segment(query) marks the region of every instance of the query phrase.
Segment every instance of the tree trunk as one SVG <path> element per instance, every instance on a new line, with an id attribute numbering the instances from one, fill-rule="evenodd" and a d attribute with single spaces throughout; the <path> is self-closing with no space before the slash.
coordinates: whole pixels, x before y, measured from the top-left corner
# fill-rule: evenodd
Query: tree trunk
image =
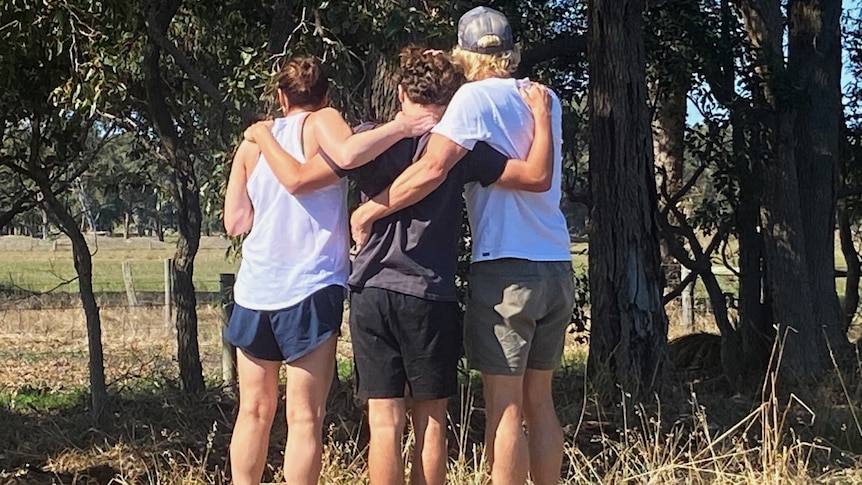
<path id="1" fill-rule="evenodd" d="M 841 0 L 791 0 L 789 4 L 789 72 L 797 77 L 803 99 L 799 104 L 795 127 L 795 154 L 799 175 L 799 190 L 806 247 L 810 293 L 812 297 L 815 330 L 819 342 L 824 336 L 832 349 L 848 346 L 834 275 L 834 263 L 836 195 L 843 107 L 840 83 L 841 71 L 841 37 L 840 30 Z"/>
<path id="2" fill-rule="evenodd" d="M 176 252 L 174 257 L 176 321 L 178 345 L 178 358 L 181 382 L 185 393 L 198 394 L 204 387 L 197 335 L 198 331 L 195 288 L 193 283 L 194 259 L 198 249 L 201 231 L 201 212 L 198 186 L 191 157 L 184 147 L 167 104 L 164 85 L 161 76 L 161 50 L 153 39 L 149 39 L 144 58 L 147 98 L 154 125 L 173 170 L 172 188 L 177 206 L 177 221 L 179 233 Z M 155 30 L 164 35 L 181 2 L 177 0 L 165 0 L 149 18 Z"/>
<path id="3" fill-rule="evenodd" d="M 647 107 L 643 26 L 644 0 L 589 0 L 588 52 L 589 56 L 590 184 L 594 203 L 591 216 L 589 269 L 592 318 L 589 363 L 591 378 L 601 392 L 608 396 L 618 393 L 617 384 L 636 400 L 641 400 L 658 388 L 666 371 L 667 353 L 667 320 L 661 300 L 661 277 L 656 192 L 649 113 Z"/>
<path id="4" fill-rule="evenodd" d="M 762 214 L 766 261 L 768 268 L 768 286 L 772 295 L 774 316 L 779 326 L 779 338 L 782 344 L 782 375 L 793 380 L 798 380 L 815 374 L 825 364 L 824 355 L 817 344 L 820 331 L 813 325 L 815 318 L 810 284 L 806 237 L 802 211 L 795 151 L 794 126 L 797 114 L 793 99 L 788 98 L 789 80 L 784 65 L 784 56 L 782 47 L 783 21 L 780 0 L 740 0 L 748 37 L 754 50 L 758 92 L 754 95 L 758 103 L 758 120 L 765 129 L 769 153 L 765 160 Z"/>
<path id="5" fill-rule="evenodd" d="M 107 393 L 104 369 L 103 349 L 101 339 L 100 311 L 95 298 L 92 285 L 92 260 L 88 245 L 74 218 L 56 197 L 46 177 L 37 177 L 46 208 L 54 217 L 59 227 L 71 240 L 74 263 L 77 276 L 81 302 L 84 310 L 87 328 L 87 332 L 91 402 L 91 417 L 99 428 L 104 429 L 109 425 L 110 407 Z"/>

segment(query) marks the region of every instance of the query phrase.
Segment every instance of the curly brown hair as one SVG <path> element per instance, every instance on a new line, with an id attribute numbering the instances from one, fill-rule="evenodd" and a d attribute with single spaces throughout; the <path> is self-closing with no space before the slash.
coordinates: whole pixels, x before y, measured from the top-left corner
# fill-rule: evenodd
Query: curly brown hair
<path id="1" fill-rule="evenodd" d="M 396 82 L 401 85 L 408 99 L 415 103 L 423 105 L 438 105 L 443 106 L 448 104 L 457 90 L 465 81 L 464 74 L 457 65 L 452 62 L 447 54 L 439 52 L 431 52 L 426 48 L 414 44 L 403 48 L 399 55 L 399 66 L 395 75 Z"/>
<path id="2" fill-rule="evenodd" d="M 299 56 L 289 59 L 274 77 L 273 81 L 278 89 L 285 95 L 291 106 L 319 107 L 325 102 L 329 87 L 329 82 L 320 63 L 316 58 L 308 56 Z"/>

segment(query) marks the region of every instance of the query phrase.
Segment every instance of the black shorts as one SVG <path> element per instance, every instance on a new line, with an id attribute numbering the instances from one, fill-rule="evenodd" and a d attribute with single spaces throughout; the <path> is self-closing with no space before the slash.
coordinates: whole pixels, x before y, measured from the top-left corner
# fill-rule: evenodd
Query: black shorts
<path id="1" fill-rule="evenodd" d="M 292 362 L 310 353 L 334 335 L 339 335 L 343 316 L 343 305 L 345 290 L 342 286 L 332 285 L 316 291 L 300 302 L 288 308 L 271 311 L 252 310 L 235 304 L 226 333 L 227 340 L 248 355 L 262 360 Z"/>
<path id="2" fill-rule="evenodd" d="M 461 356 L 462 318 L 457 302 L 433 301 L 378 288 L 365 288 L 358 292 L 351 293 L 349 320 L 356 372 L 357 397 L 363 402 L 370 398 L 399 398 L 405 396 L 405 386 L 409 386 L 410 394 L 416 399 L 425 400 L 447 398 L 457 393 L 457 363 Z"/>

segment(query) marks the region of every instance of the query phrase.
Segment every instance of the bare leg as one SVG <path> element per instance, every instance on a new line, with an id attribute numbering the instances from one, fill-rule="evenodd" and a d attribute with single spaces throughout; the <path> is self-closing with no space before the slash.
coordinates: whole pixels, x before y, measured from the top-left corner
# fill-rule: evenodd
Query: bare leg
<path id="1" fill-rule="evenodd" d="M 240 406 L 231 440 L 230 451 L 232 482 L 237 485 L 259 484 L 261 479 L 266 461 L 270 432 L 277 404 L 278 394 L 278 374 L 282 362 L 261 360 L 247 355 L 240 351 L 237 358 Z"/>
<path id="2" fill-rule="evenodd" d="M 552 394 L 552 383 L 553 371 L 527 369 L 524 378 L 523 388 L 524 404 L 524 414 L 527 426 L 531 477 L 534 485 L 558 485 L 563 455 L 563 433 L 554 406 Z"/>
<path id="3" fill-rule="evenodd" d="M 526 481 L 529 464 L 529 451 L 522 425 L 523 376 L 511 376 L 483 374 L 484 394 L 486 405 L 486 451 L 491 468 L 492 482 L 496 485 L 523 485 Z"/>
<path id="4" fill-rule="evenodd" d="M 441 485 L 445 484 L 447 455 L 446 445 L 447 419 L 447 407 L 448 399 L 438 399 L 434 400 L 417 400 L 413 403 L 411 416 L 416 442 L 413 452 L 411 474 L 411 485 Z"/>
<path id="5" fill-rule="evenodd" d="M 288 431 L 284 469 L 285 481 L 290 485 L 314 485 L 318 484 L 321 468 L 322 442 L 322 428 L 326 410 L 326 400 L 332 380 L 335 362 L 335 352 L 337 337 L 333 337 L 309 354 L 287 365 L 286 408 Z"/>
<path id="6" fill-rule="evenodd" d="M 403 398 L 388 398 L 386 399 L 369 399 L 368 406 L 370 435 L 369 454 L 369 466 L 370 484 L 375 485 L 404 485 L 404 467 L 401 453 L 403 434 L 406 421 L 405 416 L 405 404 Z"/>

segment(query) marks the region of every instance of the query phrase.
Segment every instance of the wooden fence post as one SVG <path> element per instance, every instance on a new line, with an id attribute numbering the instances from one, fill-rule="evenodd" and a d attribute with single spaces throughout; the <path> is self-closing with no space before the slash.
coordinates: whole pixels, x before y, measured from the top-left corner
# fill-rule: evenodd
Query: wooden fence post
<path id="1" fill-rule="evenodd" d="M 164 323 L 166 328 L 171 328 L 172 324 L 172 305 L 173 283 L 173 261 L 170 257 L 164 260 Z"/>
<path id="2" fill-rule="evenodd" d="M 121 264 L 124 284 L 127 297 L 128 306 L 133 307 L 138 306 L 138 303 L 134 287 L 132 275 L 131 262 L 125 259 Z"/>
<path id="3" fill-rule="evenodd" d="M 220 294 L 222 310 L 222 365 L 223 381 L 224 385 L 234 389 L 237 383 L 236 358 L 236 348 L 226 339 L 227 326 L 230 320 L 234 305 L 233 296 L 233 288 L 236 276 L 232 273 L 221 273 L 219 278 L 220 282 Z"/>
<path id="4" fill-rule="evenodd" d="M 681 295 L 681 302 L 682 324 L 683 328 L 689 333 L 693 332 L 694 328 L 693 294 L 694 287 L 694 283 L 691 283 L 686 286 Z M 684 281 L 690 273 L 689 269 L 683 265 L 680 265 L 680 281 Z"/>

